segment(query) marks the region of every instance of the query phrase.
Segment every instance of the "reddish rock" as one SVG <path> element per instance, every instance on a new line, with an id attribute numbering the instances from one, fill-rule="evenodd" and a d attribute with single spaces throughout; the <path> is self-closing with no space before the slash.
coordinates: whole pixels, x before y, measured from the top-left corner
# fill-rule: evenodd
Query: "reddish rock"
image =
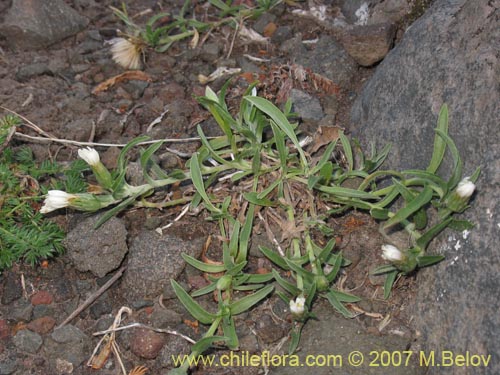
<path id="1" fill-rule="evenodd" d="M 27 328 L 35 332 L 40 334 L 44 334 L 48 333 L 52 330 L 56 323 L 55 319 L 52 319 L 54 318 L 48 316 L 44 316 L 44 317 L 39 318 L 32 321 L 32 322 L 28 323 Z"/>
<path id="2" fill-rule="evenodd" d="M 10 335 L 10 328 L 6 320 L 4 319 L 0 319 L 0 339 L 4 339 L 9 337 Z"/>
<path id="3" fill-rule="evenodd" d="M 53 301 L 53 297 L 51 293 L 42 290 L 35 293 L 31 298 L 31 304 L 35 306 L 38 305 L 48 305 L 52 303 Z"/>
<path id="4" fill-rule="evenodd" d="M 348 53 L 359 65 L 368 67 L 378 62 L 384 58 L 392 46 L 396 31 L 396 27 L 391 23 L 361 26 L 356 26 L 348 30 L 342 35 L 341 40 L 342 45 Z"/>
<path id="5" fill-rule="evenodd" d="M 150 330 L 144 329 L 136 329 L 131 339 L 130 346 L 131 351 L 136 355 L 143 358 L 148 359 L 153 359 L 157 357 L 160 351 L 166 342 L 165 336 Z"/>

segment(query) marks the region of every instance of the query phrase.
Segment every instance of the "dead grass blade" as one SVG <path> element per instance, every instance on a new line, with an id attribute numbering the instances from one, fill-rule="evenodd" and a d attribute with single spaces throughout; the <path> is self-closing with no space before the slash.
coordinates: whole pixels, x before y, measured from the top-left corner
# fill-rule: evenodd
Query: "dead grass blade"
<path id="1" fill-rule="evenodd" d="M 110 78 L 105 81 L 101 83 L 93 89 L 92 93 L 95 95 L 99 93 L 107 90 L 111 87 L 121 82 L 128 80 L 139 80 L 143 81 L 152 82 L 152 78 L 147 74 L 141 71 L 126 71 L 126 72 Z"/>

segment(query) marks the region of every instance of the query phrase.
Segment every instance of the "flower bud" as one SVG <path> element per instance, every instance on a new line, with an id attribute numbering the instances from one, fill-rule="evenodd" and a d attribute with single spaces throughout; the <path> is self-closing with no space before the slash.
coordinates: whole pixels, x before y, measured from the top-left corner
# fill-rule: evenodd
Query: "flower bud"
<path id="1" fill-rule="evenodd" d="M 46 195 L 44 203 L 40 211 L 43 214 L 51 212 L 58 209 L 68 207 L 70 204 L 71 200 L 76 198 L 76 195 L 67 193 L 63 191 L 59 190 L 49 190 L 47 195 Z"/>
<path id="2" fill-rule="evenodd" d="M 67 207 L 76 209 L 82 211 L 86 211 L 93 212 L 117 202 L 111 195 L 95 195 L 87 193 L 79 194 L 69 194 L 63 191 L 57 190 L 50 190 L 46 196 L 44 203 L 40 211 L 43 214 L 51 212 L 58 209 Z"/>
<path id="3" fill-rule="evenodd" d="M 475 184 L 467 177 L 460 181 L 455 191 L 451 192 L 446 201 L 446 207 L 451 211 L 460 213 L 466 208 L 470 198 L 475 190 Z"/>
<path id="4" fill-rule="evenodd" d="M 227 290 L 231 285 L 232 281 L 232 276 L 230 275 L 224 275 L 217 281 L 216 288 L 221 291 Z"/>
<path id="5" fill-rule="evenodd" d="M 290 310 L 293 315 L 297 318 L 298 318 L 302 317 L 305 311 L 305 297 L 301 296 L 299 296 L 294 300 L 290 300 Z"/>
<path id="6" fill-rule="evenodd" d="M 396 247 L 392 245 L 386 244 L 381 247 L 383 252 L 382 254 L 382 258 L 388 261 L 393 262 L 400 262 L 404 260 L 405 258 L 404 254 Z"/>
<path id="7" fill-rule="evenodd" d="M 329 287 L 329 283 L 327 279 L 324 275 L 319 275 L 315 277 L 317 290 L 322 292 L 327 290 Z"/>
<path id="8" fill-rule="evenodd" d="M 471 181 L 470 180 L 468 176 L 461 181 L 459 183 L 456 190 L 457 194 L 462 198 L 470 198 L 475 190 L 475 184 Z"/>
<path id="9" fill-rule="evenodd" d="M 94 149 L 88 147 L 85 149 L 79 149 L 78 152 L 79 157 L 83 159 L 91 168 L 100 186 L 106 189 L 111 189 L 113 185 L 112 177 L 110 173 L 107 168 L 103 165 L 100 159 L 98 152 Z"/>
<path id="10" fill-rule="evenodd" d="M 79 149 L 78 152 L 78 156 L 85 161 L 88 165 L 92 167 L 97 165 L 100 161 L 100 158 L 98 153 L 95 149 L 88 147 L 87 148 Z"/>

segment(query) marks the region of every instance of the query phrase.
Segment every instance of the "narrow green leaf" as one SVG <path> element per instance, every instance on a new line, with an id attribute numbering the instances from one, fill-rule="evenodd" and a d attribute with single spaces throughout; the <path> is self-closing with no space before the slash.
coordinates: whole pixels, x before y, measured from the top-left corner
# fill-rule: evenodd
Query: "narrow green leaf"
<path id="1" fill-rule="evenodd" d="M 447 145 L 454 161 L 454 165 L 452 173 L 448 181 L 448 189 L 450 190 L 454 188 L 462 178 L 462 167 L 463 169 L 462 161 L 459 154 L 458 150 L 455 144 L 451 138 L 446 134 L 441 131 L 442 130 L 437 129 L 436 132 L 439 136 L 443 138 Z"/>
<path id="2" fill-rule="evenodd" d="M 349 139 L 344 135 L 343 131 L 342 130 L 339 134 L 340 140 L 343 147 L 344 154 L 345 154 L 348 164 L 348 170 L 351 171 L 353 170 L 354 161 L 353 158 L 352 150 Z"/>
<path id="3" fill-rule="evenodd" d="M 263 299 L 269 294 L 271 293 L 274 287 L 272 285 L 268 285 L 255 293 L 246 296 L 230 304 L 229 307 L 232 315 L 236 315 L 241 313 L 249 309 Z"/>
<path id="4" fill-rule="evenodd" d="M 244 291 L 251 291 L 259 289 L 263 287 L 265 285 L 263 284 L 252 284 L 250 285 L 243 285 L 235 286 L 234 285 L 233 290 Z"/>
<path id="5" fill-rule="evenodd" d="M 404 207 L 398 211 L 395 215 L 384 224 L 384 228 L 386 229 L 401 222 L 420 209 L 425 205 L 432 199 L 433 193 L 432 189 L 428 186 L 425 186 L 421 193 L 417 196 L 409 203 Z"/>
<path id="6" fill-rule="evenodd" d="M 342 302 L 349 303 L 353 303 L 361 301 L 361 298 L 357 296 L 343 292 L 335 290 L 331 290 L 330 293 L 334 294 L 339 301 Z"/>
<path id="7" fill-rule="evenodd" d="M 333 307 L 345 317 L 348 318 L 352 318 L 354 317 L 353 313 L 348 310 L 339 300 L 335 294 L 331 291 L 330 291 L 325 294 L 325 295 L 328 300 Z"/>
<path id="8" fill-rule="evenodd" d="M 190 166 L 191 177 L 194 185 L 197 191 L 202 198 L 207 208 L 212 212 L 221 213 L 221 211 L 212 204 L 206 192 L 201 171 L 198 157 L 198 153 L 194 153 L 190 160 L 189 166 Z"/>
<path id="9" fill-rule="evenodd" d="M 370 214 L 374 219 L 379 220 L 384 220 L 388 219 L 390 210 L 381 208 L 375 207 L 374 208 L 370 210 Z"/>
<path id="10" fill-rule="evenodd" d="M 347 188 L 336 186 L 327 186 L 317 185 L 316 189 L 329 194 L 340 197 L 348 198 L 352 198 L 372 200 L 378 200 L 379 197 L 370 193 L 358 190 Z"/>
<path id="11" fill-rule="evenodd" d="M 306 298 L 305 305 L 306 306 L 308 311 L 310 311 L 314 299 L 316 295 L 317 287 L 317 285 L 314 281 L 305 291 Z"/>
<path id="12" fill-rule="evenodd" d="M 457 231 L 461 231 L 470 230 L 474 228 L 474 224 L 468 220 L 459 220 L 453 219 L 449 224 L 449 228 Z"/>
<path id="13" fill-rule="evenodd" d="M 127 165 L 126 164 L 126 155 L 130 149 L 134 147 L 139 143 L 143 142 L 149 139 L 149 137 L 147 136 L 142 136 L 135 138 L 129 142 L 127 144 L 122 150 L 119 155 L 118 157 L 117 164 L 117 171 L 119 175 L 122 171 L 126 170 Z"/>
<path id="14" fill-rule="evenodd" d="M 273 104 L 269 101 L 263 98 L 251 96 L 247 96 L 243 98 L 249 101 L 263 112 L 267 114 L 286 135 L 292 141 L 300 155 L 301 160 L 304 167 L 307 167 L 307 160 L 296 135 L 294 129 L 284 114 Z"/>
<path id="15" fill-rule="evenodd" d="M 430 163 L 427 169 L 427 171 L 431 173 L 435 173 L 438 169 L 443 159 L 445 152 L 446 148 L 446 144 L 443 138 L 439 136 L 435 136 L 434 141 L 433 153 L 431 159 Z M 442 133 L 447 134 L 448 132 L 448 109 L 446 104 L 443 104 L 440 110 L 437 127 Z"/>
<path id="16" fill-rule="evenodd" d="M 294 353 L 295 353 L 296 350 L 300 342 L 302 328 L 303 328 L 304 324 L 297 324 L 292 328 L 291 335 L 291 340 L 289 346 L 288 352 L 290 355 Z"/>
<path id="17" fill-rule="evenodd" d="M 312 273 L 304 269 L 293 261 L 286 258 L 284 258 L 285 261 L 290 269 L 294 271 L 298 274 L 302 276 L 306 281 L 311 282 L 315 279 L 315 275 Z"/>
<path id="18" fill-rule="evenodd" d="M 228 338 L 224 336 L 208 336 L 210 337 L 205 337 L 201 339 L 195 344 L 192 346 L 191 350 L 194 355 L 199 355 L 206 351 L 212 346 L 214 342 L 225 341 L 229 340 L 228 339 Z"/>
<path id="19" fill-rule="evenodd" d="M 239 221 L 237 220 L 236 220 L 233 225 L 229 243 L 229 255 L 231 259 L 231 264 L 235 258 L 236 258 L 238 250 L 238 244 L 240 233 L 240 229 L 241 225 Z M 224 263 L 226 263 L 226 259 L 224 259 Z M 229 269 L 229 264 L 228 267 Z"/>
<path id="20" fill-rule="evenodd" d="M 378 275 L 388 273 L 396 270 L 398 269 L 394 266 L 392 265 L 383 265 L 378 267 L 369 273 L 373 274 L 371 275 Z"/>
<path id="21" fill-rule="evenodd" d="M 283 134 L 283 133 L 277 125 L 273 122 L 270 122 L 271 126 L 274 136 L 275 144 L 278 151 L 278 153 L 280 160 L 280 164 L 281 168 L 285 170 L 287 165 L 287 163 L 288 149 L 286 148 L 285 141 Z"/>
<path id="22" fill-rule="evenodd" d="M 248 193 L 243 193 L 244 198 L 249 202 L 255 205 L 262 206 L 271 207 L 276 205 L 275 203 L 268 199 L 264 198 L 260 199 L 258 198 L 258 194 L 255 192 L 246 192 Z"/>
<path id="23" fill-rule="evenodd" d="M 119 213 L 121 211 L 134 202 L 138 195 L 133 195 L 122 201 L 121 203 L 105 212 L 104 213 L 94 225 L 94 229 L 98 228 L 108 220 L 112 217 Z"/>
<path id="24" fill-rule="evenodd" d="M 193 297 L 197 297 L 213 292 L 216 288 L 217 284 L 216 282 L 212 282 L 212 283 L 191 293 L 192 298 Z"/>
<path id="25" fill-rule="evenodd" d="M 199 270 L 203 272 L 212 273 L 218 273 L 226 271 L 226 266 L 222 265 L 208 264 L 198 260 L 187 254 L 183 253 L 182 252 L 181 256 L 187 263 Z"/>
<path id="26" fill-rule="evenodd" d="M 399 273 L 399 270 L 395 270 L 388 273 L 387 274 L 384 285 L 384 299 L 388 299 L 390 295 L 392 288 L 393 285 Z"/>
<path id="27" fill-rule="evenodd" d="M 248 252 L 248 247 L 250 239 L 252 233 L 254 216 L 255 205 L 250 203 L 246 216 L 246 220 L 241 230 L 240 234 L 239 245 L 239 249 L 238 254 L 236 258 L 236 263 L 240 263 L 246 261 Z"/>
<path id="28" fill-rule="evenodd" d="M 417 263 L 419 267 L 426 267 L 437 263 L 445 259 L 445 257 L 441 255 L 425 255 L 417 258 Z"/>
<path id="29" fill-rule="evenodd" d="M 272 273 L 277 283 L 286 291 L 292 295 L 296 295 L 300 294 L 301 291 L 292 283 L 283 278 L 275 269 L 274 269 L 273 268 Z"/>
<path id="30" fill-rule="evenodd" d="M 247 278 L 246 283 L 251 283 L 249 284 L 258 283 L 264 283 L 269 281 L 273 279 L 274 277 L 272 273 L 270 271 L 269 273 L 263 274 L 255 274 L 249 275 L 248 280 Z"/>
<path id="31" fill-rule="evenodd" d="M 237 275 L 246 267 L 247 263 L 247 261 L 244 261 L 236 265 L 230 269 L 228 269 L 227 274 L 232 276 L 236 276 Z"/>
<path id="32" fill-rule="evenodd" d="M 309 175 L 313 175 L 320 171 L 323 167 L 330 159 L 334 149 L 337 144 L 337 140 L 335 140 L 328 145 L 320 159 L 317 164 L 313 167 L 309 173 Z"/>
<path id="33" fill-rule="evenodd" d="M 290 269 L 284 259 L 281 255 L 268 248 L 263 246 L 259 246 L 259 250 L 270 260 L 275 264 L 281 268 L 288 271 Z"/>
<path id="34" fill-rule="evenodd" d="M 331 259 L 329 263 L 331 262 L 333 266 L 332 270 L 326 276 L 327 279 L 330 283 L 334 281 L 341 267 L 343 259 L 341 251 L 340 253 L 334 254 L 332 255 L 333 259 Z"/>
<path id="35" fill-rule="evenodd" d="M 171 284 L 173 288 L 175 293 L 180 301 L 193 317 L 201 323 L 204 324 L 211 324 L 217 317 L 213 314 L 208 312 L 195 301 L 176 281 L 172 279 Z"/>
<path id="36" fill-rule="evenodd" d="M 270 194 L 282 181 L 282 179 L 277 179 L 269 185 L 266 189 L 256 195 L 257 199 L 265 199 L 269 193 Z"/>
<path id="37" fill-rule="evenodd" d="M 226 342 L 226 344 L 230 350 L 234 350 L 238 349 L 238 338 L 236 332 L 234 320 L 232 316 L 225 316 L 222 321 L 222 327 L 224 336 L 228 338 Z"/>
<path id="38" fill-rule="evenodd" d="M 425 249 L 431 240 L 436 236 L 452 222 L 453 219 L 454 218 L 450 217 L 446 219 L 430 228 L 430 229 L 419 238 L 417 239 L 416 244 L 419 248 Z"/>

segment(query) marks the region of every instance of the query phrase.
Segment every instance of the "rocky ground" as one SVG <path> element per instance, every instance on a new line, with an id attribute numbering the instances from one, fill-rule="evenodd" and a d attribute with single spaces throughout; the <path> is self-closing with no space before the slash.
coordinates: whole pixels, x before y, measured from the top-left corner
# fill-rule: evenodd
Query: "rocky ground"
<path id="1" fill-rule="evenodd" d="M 256 78 L 262 82 L 258 91 L 277 103 L 289 97 L 301 119 L 301 130 L 313 134 L 319 126 L 336 125 L 350 130 L 349 111 L 363 85 L 421 10 L 422 2 L 394 1 L 329 1 L 324 16 L 310 11 L 321 8 L 319 4 L 280 5 L 257 19 L 245 21 L 247 26 L 269 38 L 261 43 L 234 38 L 234 30 L 226 27 L 215 30 L 195 49 L 190 49 L 186 41 L 176 44 L 165 53 L 148 52 L 141 79 L 125 80 L 97 93 L 98 84 L 125 71 L 112 61 L 107 42 L 122 26 L 107 6 L 118 4 L 112 1 L 77 0 L 68 2 L 74 12 L 54 0 L 49 5 L 61 8 L 61 15 L 45 25 L 28 17 L 33 1 L 2 2 L 0 73 L 0 102 L 4 108 L 17 112 L 57 138 L 74 141 L 122 144 L 143 133 L 154 139 L 196 137 L 196 125 L 200 124 L 206 135 L 218 134 L 217 127 L 193 97 L 205 93 L 198 75 L 209 76 L 217 67 L 240 68 L 241 72 L 234 77 L 229 99 L 236 103 L 243 87 Z M 200 216 L 187 216 L 159 236 L 154 230 L 167 224 L 180 212 L 175 209 L 160 211 L 142 209 L 131 210 L 108 222 L 97 231 L 91 229 L 97 217 L 68 212 L 51 216 L 67 230 L 66 254 L 34 268 L 19 264 L 0 275 L 0 374 L 121 374 L 116 358 L 112 356 L 99 371 L 91 370 L 86 364 L 99 340 L 93 333 L 108 329 L 122 305 L 133 310 L 124 323 L 138 322 L 154 328 L 175 330 L 195 339 L 203 333 L 176 299 L 169 285 L 170 278 L 178 280 L 187 289 L 197 289 L 206 282 L 200 273 L 185 265 L 180 256 L 181 251 L 198 257 L 206 238 L 215 232 L 215 227 Z M 367 276 L 369 270 L 381 263 L 378 227 L 369 217 L 354 212 L 345 217 L 332 219 L 330 224 L 337 234 L 338 244 L 352 264 L 338 281 L 343 288 L 363 298 L 357 318 L 347 321 L 326 305 L 317 306 L 319 319 L 305 327 L 300 353 L 347 353 L 351 350 L 407 350 L 418 335 L 411 323 L 413 315 L 408 302 L 415 291 L 413 277 L 398 281 L 394 294 L 388 302 L 382 298 L 382 279 Z M 150 374 L 162 374 L 172 367 L 171 355 L 189 353 L 190 344 L 180 337 L 143 328 L 131 328 L 116 335 L 127 371 L 138 365 L 148 366 Z M 237 324 L 242 350 L 257 354 L 266 350 L 286 351 L 286 338 L 290 329 L 287 307 L 276 297 L 246 314 L 238 316 Z M 50 144 L 29 141 L 37 159 L 75 160 L 77 147 L 55 142 Z M 182 4 L 175 2 L 131 1 L 127 3 L 131 16 L 149 8 L 177 13 Z M 120 270 L 121 265 L 127 267 L 122 276 L 87 308 L 61 327 L 64 320 Z M 327 87 L 293 79 L 293 71 L 298 65 L 323 78 Z M 164 151 L 160 157 L 164 168 L 180 166 L 186 161 L 177 155 Z M 98 147 L 106 165 L 113 167 L 119 147 Z M 252 243 L 251 264 L 271 268 L 256 250 L 259 240 L 258 235 Z M 219 374 L 240 373 L 241 369 L 201 367 L 194 372 Z M 199 144 L 170 142 L 167 146 L 183 153 L 193 152 Z M 383 369 L 366 368 L 366 373 L 401 373 L 397 368 Z M 412 362 L 404 374 L 422 374 L 422 369 Z M 222 77 L 209 84 L 215 90 L 219 89 L 228 77 Z M 206 9 L 201 1 L 192 9 L 200 16 Z M 248 373 L 263 373 L 266 368 L 249 368 Z M 276 368 L 271 373 L 292 373 L 290 369 Z M 26 144 L 27 140 L 15 139 L 14 144 Z M 39 6 L 40 17 L 48 10 Z M 141 16 L 135 22 L 144 22 L 148 17 Z M 363 3 L 367 3 L 365 20 Z"/>

